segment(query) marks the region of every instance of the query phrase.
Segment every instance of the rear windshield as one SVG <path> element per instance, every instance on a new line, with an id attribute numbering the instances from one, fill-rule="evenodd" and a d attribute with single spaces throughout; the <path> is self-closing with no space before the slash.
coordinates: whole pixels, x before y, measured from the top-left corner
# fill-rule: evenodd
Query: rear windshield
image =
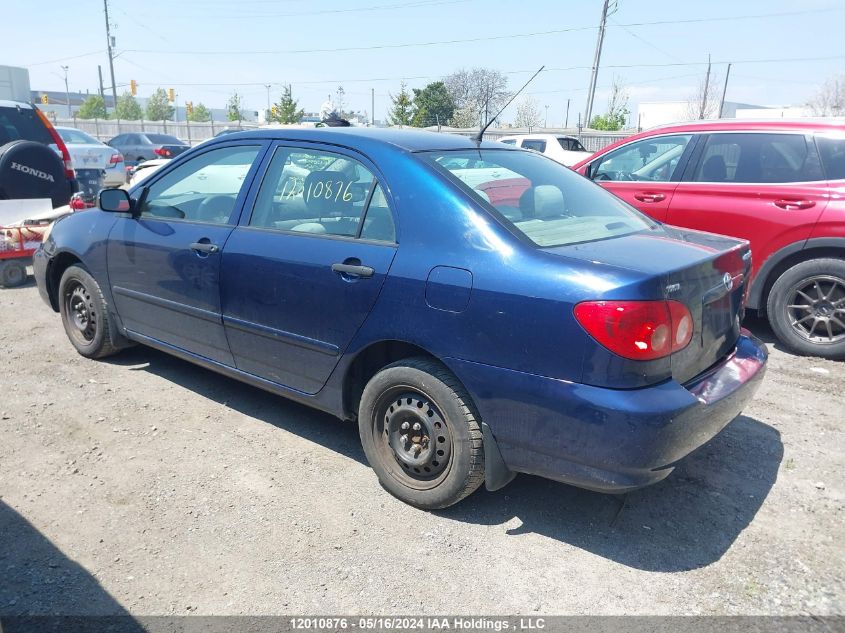
<path id="1" fill-rule="evenodd" d="M 79 130 L 63 128 L 58 128 L 57 131 L 66 144 L 87 144 L 100 145 L 100 142 L 89 135 Z"/>
<path id="2" fill-rule="evenodd" d="M 158 144 L 176 144 L 181 145 L 184 143 L 175 136 L 163 134 L 149 134 L 145 134 L 149 140 L 153 143 Z"/>
<path id="3" fill-rule="evenodd" d="M 559 246 L 620 236 L 652 228 L 656 225 L 642 214 L 575 172 L 546 157 L 528 152 L 501 150 L 471 150 L 440 152 L 427 152 L 422 155 L 472 196 L 490 205 L 505 223 L 540 247 Z"/>
<path id="4" fill-rule="evenodd" d="M 0 146 L 15 140 L 27 140 L 49 145 L 54 142 L 47 129 L 37 115 L 34 109 L 10 107 L 0 107 Z"/>
<path id="5" fill-rule="evenodd" d="M 559 137 L 558 140 L 562 148 L 567 151 L 586 151 L 582 144 L 576 139 L 565 137 Z"/>

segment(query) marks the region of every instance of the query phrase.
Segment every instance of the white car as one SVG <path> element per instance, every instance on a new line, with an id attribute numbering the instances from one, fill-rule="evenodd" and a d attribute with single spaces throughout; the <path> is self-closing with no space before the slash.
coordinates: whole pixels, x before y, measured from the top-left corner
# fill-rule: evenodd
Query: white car
<path id="1" fill-rule="evenodd" d="M 153 159 L 151 160 L 143 161 L 131 169 L 129 176 L 129 181 L 126 187 L 127 189 L 134 186 L 154 173 L 161 167 L 167 164 L 172 159 Z"/>
<path id="2" fill-rule="evenodd" d="M 104 172 L 103 187 L 118 187 L 126 182 L 126 170 L 124 158 L 120 152 L 82 131 L 75 128 L 65 127 L 56 127 L 56 130 L 66 145 L 74 168 L 81 179 L 89 172 L 100 171 Z"/>
<path id="3" fill-rule="evenodd" d="M 581 161 L 593 153 L 586 150 L 577 138 L 571 136 L 551 134 L 525 134 L 500 137 L 498 140 L 503 143 L 539 152 L 566 166 L 571 166 Z"/>

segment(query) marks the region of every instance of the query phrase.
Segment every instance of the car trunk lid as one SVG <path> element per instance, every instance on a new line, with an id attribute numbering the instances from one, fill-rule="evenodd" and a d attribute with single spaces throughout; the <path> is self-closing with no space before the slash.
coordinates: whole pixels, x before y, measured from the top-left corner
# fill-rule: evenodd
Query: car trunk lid
<path id="1" fill-rule="evenodd" d="M 671 376 L 682 384 L 716 363 L 733 348 L 739 335 L 745 294 L 751 261 L 748 243 L 728 237 L 665 226 L 656 229 L 604 240 L 543 249 L 555 254 L 636 271 L 644 275 L 644 282 L 635 293 L 625 297 L 626 288 L 614 288 L 601 292 L 593 299 L 661 299 L 679 301 L 690 311 L 694 325 L 692 339 L 686 347 L 670 356 Z M 644 292 L 653 296 L 642 296 Z"/>

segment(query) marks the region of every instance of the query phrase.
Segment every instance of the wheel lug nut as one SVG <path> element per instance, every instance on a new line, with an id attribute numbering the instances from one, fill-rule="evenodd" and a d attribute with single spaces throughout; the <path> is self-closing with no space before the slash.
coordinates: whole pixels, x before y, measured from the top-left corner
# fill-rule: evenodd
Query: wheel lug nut
<path id="1" fill-rule="evenodd" d="M 407 430 L 410 428 L 410 424 L 406 421 L 402 423 L 401 428 L 403 430 Z"/>
<path id="2" fill-rule="evenodd" d="M 407 433 L 400 436 L 400 441 L 404 443 L 407 443 L 408 437 Z"/>
<path id="3" fill-rule="evenodd" d="M 421 426 L 419 422 L 415 422 L 412 428 L 413 428 L 414 431 L 419 431 L 421 428 Z"/>

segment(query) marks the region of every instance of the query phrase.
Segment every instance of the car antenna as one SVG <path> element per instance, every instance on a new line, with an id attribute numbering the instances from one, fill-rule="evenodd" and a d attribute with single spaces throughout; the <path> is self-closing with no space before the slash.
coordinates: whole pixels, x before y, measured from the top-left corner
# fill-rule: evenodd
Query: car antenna
<path id="1" fill-rule="evenodd" d="M 478 134 L 473 137 L 473 140 L 480 144 L 483 139 L 483 135 L 486 130 L 496 119 L 510 104 L 531 82 L 539 74 L 544 70 L 545 66 L 543 65 L 535 73 L 511 98 L 496 114 L 496 115 L 489 119 L 487 123 L 479 130 Z"/>

